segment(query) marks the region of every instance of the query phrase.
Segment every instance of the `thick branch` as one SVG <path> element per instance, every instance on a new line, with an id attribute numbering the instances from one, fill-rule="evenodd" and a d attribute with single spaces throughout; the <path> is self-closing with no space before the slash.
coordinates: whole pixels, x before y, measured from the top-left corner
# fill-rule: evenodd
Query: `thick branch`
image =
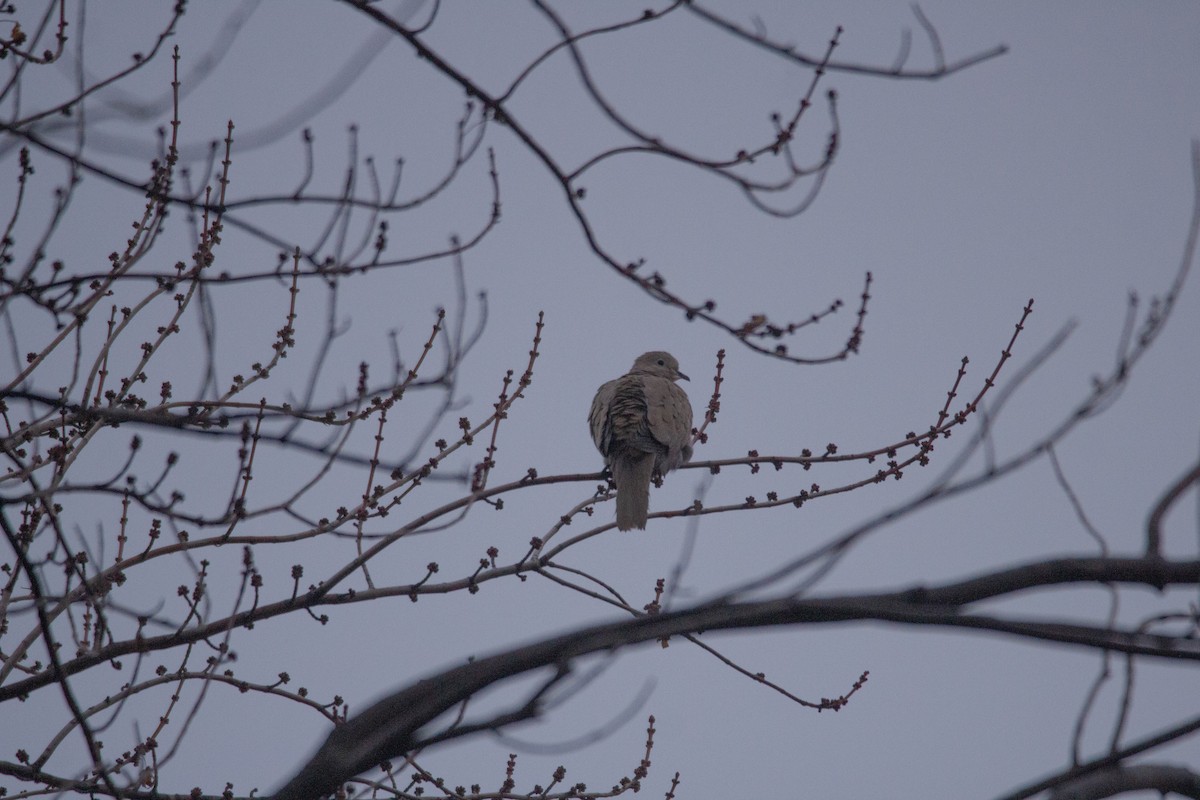
<path id="1" fill-rule="evenodd" d="M 1039 562 L 943 586 L 881 594 L 811 599 L 788 597 L 745 603 L 722 603 L 591 627 L 483 658 L 427 678 L 381 700 L 334 731 L 310 762 L 275 795 L 275 800 L 309 800 L 336 789 L 339 784 L 385 760 L 400 756 L 413 746 L 421 729 L 450 709 L 489 686 L 515 676 L 549 667 L 561 670 L 579 657 L 682 634 L 760 627 L 869 620 L 988 629 L 1024 637 L 1153 655 L 1200 660 L 1200 642 L 1078 625 L 1003 620 L 960 613 L 962 605 L 1030 588 L 1086 581 L 1147 584 L 1158 587 L 1173 584 L 1193 584 L 1200 581 L 1200 561 L 1170 562 L 1157 560 L 1084 558 Z"/>

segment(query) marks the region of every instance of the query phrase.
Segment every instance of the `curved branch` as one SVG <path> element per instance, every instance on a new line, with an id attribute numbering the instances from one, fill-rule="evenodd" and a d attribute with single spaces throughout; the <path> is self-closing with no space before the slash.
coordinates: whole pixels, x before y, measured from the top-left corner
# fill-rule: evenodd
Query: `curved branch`
<path id="1" fill-rule="evenodd" d="M 275 800 L 308 800 L 334 790 L 346 780 L 389 759 L 401 756 L 418 742 L 419 731 L 442 714 L 487 687 L 519 675 L 552 667 L 558 674 L 579 657 L 684 634 L 721 630 L 869 620 L 970 627 L 997 630 L 1029 638 L 1200 660 L 1200 643 L 1146 636 L 1096 627 L 1005 621 L 958 614 L 961 605 L 1021 589 L 1095 579 L 1153 585 L 1190 584 L 1200 580 L 1200 561 L 1170 562 L 1141 559 L 1088 559 L 1038 563 L 939 587 L 884 594 L 814 599 L 779 598 L 765 601 L 711 605 L 586 628 L 476 660 L 425 678 L 379 701 L 334 730 L 312 759 L 274 795 Z M 488 726 L 476 725 L 472 733 Z"/>

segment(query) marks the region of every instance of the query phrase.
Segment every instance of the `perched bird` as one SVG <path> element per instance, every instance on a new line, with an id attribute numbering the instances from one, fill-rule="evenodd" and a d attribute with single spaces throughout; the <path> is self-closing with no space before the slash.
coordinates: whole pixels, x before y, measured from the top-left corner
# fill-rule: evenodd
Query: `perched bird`
<path id="1" fill-rule="evenodd" d="M 628 373 L 600 386 L 591 405 L 589 420 L 592 437 L 610 470 L 616 489 L 616 519 L 619 530 L 644 529 L 647 521 L 650 483 L 655 475 L 662 475 L 688 461 L 692 454 L 692 409 L 686 393 L 674 381 L 690 379 L 679 370 L 677 360 L 667 352 L 653 351 L 639 356 Z"/>

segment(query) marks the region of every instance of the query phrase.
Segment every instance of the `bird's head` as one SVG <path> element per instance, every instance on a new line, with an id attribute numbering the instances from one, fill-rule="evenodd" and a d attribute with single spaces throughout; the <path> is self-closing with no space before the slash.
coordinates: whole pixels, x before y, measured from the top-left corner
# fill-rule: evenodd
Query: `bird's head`
<path id="1" fill-rule="evenodd" d="M 636 359 L 632 368 L 631 372 L 661 377 L 672 381 L 681 380 L 690 380 L 688 376 L 679 370 L 678 361 L 670 354 L 664 351 L 652 351 L 643 354 Z"/>

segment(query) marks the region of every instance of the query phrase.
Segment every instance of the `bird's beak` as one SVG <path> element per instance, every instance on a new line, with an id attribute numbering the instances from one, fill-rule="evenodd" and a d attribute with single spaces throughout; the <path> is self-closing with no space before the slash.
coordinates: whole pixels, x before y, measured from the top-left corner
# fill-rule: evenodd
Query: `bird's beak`
<path id="1" fill-rule="evenodd" d="M 690 378 L 685 374 L 678 370 L 677 371 L 677 378 L 680 379 L 685 380 L 690 382 Z"/>

